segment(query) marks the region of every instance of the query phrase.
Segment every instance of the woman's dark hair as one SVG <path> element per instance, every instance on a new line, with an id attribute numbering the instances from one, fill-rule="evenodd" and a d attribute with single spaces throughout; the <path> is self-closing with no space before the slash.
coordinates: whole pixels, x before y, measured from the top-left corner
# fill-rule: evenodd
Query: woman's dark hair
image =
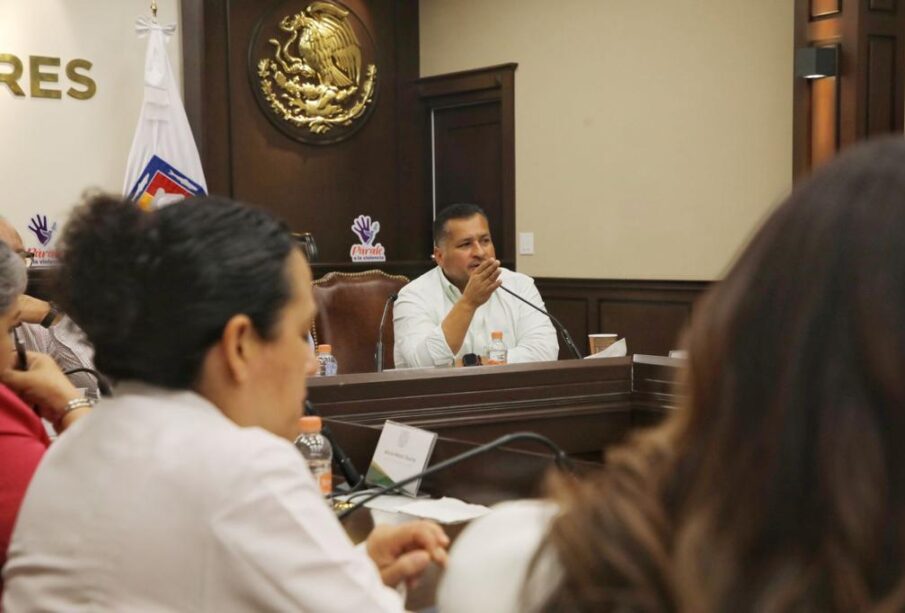
<path id="1" fill-rule="evenodd" d="M 552 525 L 548 539 L 567 574 L 545 609 L 551 611 L 830 611 L 903 610 L 905 602 L 905 142 L 900 138 L 866 145 L 848 152 L 803 183 L 763 226 L 727 276 L 697 307 L 686 340 L 690 360 L 683 381 L 687 395 L 681 410 L 664 425 L 609 455 L 604 473 L 590 482 L 574 485 L 559 483 L 557 493 L 565 513 Z"/>
<path id="2" fill-rule="evenodd" d="M 198 198 L 146 213 L 131 202 L 107 195 L 93 195 L 74 212 L 62 236 L 62 261 L 58 280 L 60 305 L 83 329 L 94 346 L 96 367 L 115 379 L 136 380 L 176 389 L 188 389 L 196 380 L 205 353 L 218 340 L 227 321 L 236 314 L 247 314 L 262 337 L 271 338 L 280 312 L 290 297 L 290 285 L 284 268 L 290 251 L 297 248 L 285 226 L 266 213 L 223 198 Z"/>

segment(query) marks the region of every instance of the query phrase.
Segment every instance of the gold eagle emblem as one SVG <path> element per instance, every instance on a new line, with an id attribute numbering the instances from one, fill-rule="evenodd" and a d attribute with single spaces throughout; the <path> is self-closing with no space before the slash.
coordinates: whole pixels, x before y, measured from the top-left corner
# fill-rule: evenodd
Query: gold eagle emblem
<path id="1" fill-rule="evenodd" d="M 355 120 L 362 117 L 374 98 L 377 75 L 377 66 L 370 64 L 362 71 L 362 52 L 361 45 L 349 21 L 349 11 L 335 3 L 327 1 L 315 1 L 294 15 L 283 17 L 278 28 L 289 35 L 283 42 L 272 37 L 268 42 L 273 48 L 273 56 L 258 61 L 257 72 L 262 94 L 272 110 L 281 118 L 298 128 L 304 128 L 316 135 L 324 135 L 339 126 L 350 127 Z"/>

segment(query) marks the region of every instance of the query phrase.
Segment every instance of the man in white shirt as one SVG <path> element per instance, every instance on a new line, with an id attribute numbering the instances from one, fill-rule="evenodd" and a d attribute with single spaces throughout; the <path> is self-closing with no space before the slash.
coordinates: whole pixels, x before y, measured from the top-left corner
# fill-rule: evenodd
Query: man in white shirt
<path id="1" fill-rule="evenodd" d="M 438 266 L 402 288 L 394 308 L 394 360 L 397 367 L 422 367 L 452 364 L 466 354 L 483 355 L 494 331 L 501 331 L 508 350 L 508 363 L 557 360 L 558 351 L 556 333 L 549 318 L 498 288 L 503 286 L 541 309 L 545 307 L 532 279 L 525 275 L 502 268 L 496 259 L 486 214 L 477 205 L 457 204 L 441 210 L 434 223 L 434 259 Z"/>
<path id="2" fill-rule="evenodd" d="M 50 355 L 63 371 L 67 371 L 79 368 L 93 368 L 93 349 L 78 326 L 64 314 L 60 313 L 52 303 L 28 295 L 22 294 L 19 299 L 21 315 L 20 335 L 27 350 Z M 0 240 L 22 256 L 26 263 L 26 267 L 30 267 L 32 255 L 26 251 L 21 237 L 14 227 L 6 220 L 0 216 Z M 70 376 L 70 380 L 90 398 L 99 398 L 97 382 L 91 374 L 77 373 Z"/>

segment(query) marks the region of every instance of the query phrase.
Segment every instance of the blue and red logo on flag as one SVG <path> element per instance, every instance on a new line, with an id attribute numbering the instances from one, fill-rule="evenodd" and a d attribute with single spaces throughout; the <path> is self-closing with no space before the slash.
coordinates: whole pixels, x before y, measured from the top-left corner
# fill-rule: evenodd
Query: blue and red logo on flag
<path id="1" fill-rule="evenodd" d="M 145 210 L 167 205 L 189 197 L 206 195 L 205 189 L 155 154 L 150 160 L 127 196 Z"/>

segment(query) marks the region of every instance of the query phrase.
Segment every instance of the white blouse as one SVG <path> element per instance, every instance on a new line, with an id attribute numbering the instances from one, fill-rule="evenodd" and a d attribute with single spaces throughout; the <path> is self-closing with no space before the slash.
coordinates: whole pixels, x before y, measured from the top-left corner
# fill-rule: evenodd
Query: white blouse
<path id="1" fill-rule="evenodd" d="M 116 399 L 104 400 L 51 447 L 38 468 L 22 506 L 4 570 L 4 611 L 269 611 L 403 611 L 399 594 L 382 584 L 377 568 L 362 550 L 355 548 L 323 499 L 298 451 L 288 442 L 257 428 L 240 428 L 200 395 L 131 384 L 118 387 Z"/>
<path id="2" fill-rule="evenodd" d="M 526 581 L 537 551 L 548 531 L 550 523 L 558 512 L 558 507 L 550 501 L 538 500 L 522 500 L 498 505 L 488 514 L 472 522 L 456 540 L 451 550 L 447 568 L 438 592 L 438 609 L 440 613 L 528 613 L 539 608 L 552 593 L 561 580 L 562 572 L 555 555 L 548 550 L 540 557 L 532 572 L 530 581 Z"/>

